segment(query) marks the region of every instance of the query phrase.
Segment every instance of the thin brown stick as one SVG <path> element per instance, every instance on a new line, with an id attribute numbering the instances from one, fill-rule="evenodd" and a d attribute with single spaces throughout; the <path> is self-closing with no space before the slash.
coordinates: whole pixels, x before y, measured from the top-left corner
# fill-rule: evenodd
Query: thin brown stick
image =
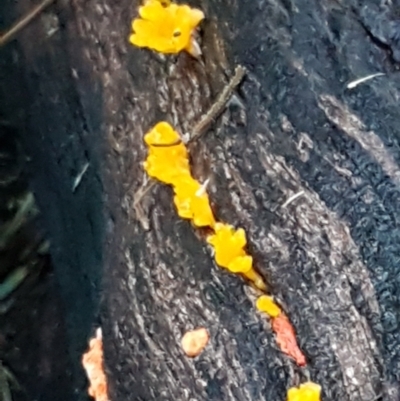
<path id="1" fill-rule="evenodd" d="M 7 43 L 20 31 L 25 27 L 36 17 L 47 7 L 55 1 L 53 0 L 44 0 L 26 15 L 23 17 L 16 23 L 5 33 L 0 37 L 0 47 L 4 46 Z"/>
<path id="2" fill-rule="evenodd" d="M 143 184 L 141 186 L 137 192 L 135 193 L 133 203 L 133 207 L 135 211 L 137 219 L 141 222 L 143 229 L 147 231 L 149 228 L 149 224 L 148 219 L 141 205 L 141 202 L 148 192 L 155 186 L 156 182 L 157 181 L 151 180 L 144 180 Z"/>
<path id="3" fill-rule="evenodd" d="M 166 144 L 150 144 L 150 146 L 157 147 L 170 147 L 178 145 L 182 143 L 182 141 L 180 138 L 170 143 Z"/>
<path id="4" fill-rule="evenodd" d="M 196 124 L 193 129 L 192 134 L 188 142 L 188 143 L 195 142 L 199 137 L 205 133 L 208 127 L 222 112 L 227 104 L 233 93 L 242 80 L 246 72 L 246 70 L 243 66 L 239 65 L 235 68 L 235 72 L 233 76 L 215 101 L 210 108 L 201 118 Z"/>
<path id="5" fill-rule="evenodd" d="M 233 76 L 210 108 L 201 118 L 196 124 L 193 129 L 192 134 L 186 144 L 192 143 L 198 140 L 200 136 L 204 134 L 211 123 L 221 114 L 237 86 L 240 84 L 246 72 L 245 67 L 238 65 Z M 133 207 L 136 213 L 136 215 L 145 230 L 149 230 L 149 225 L 148 220 L 141 206 L 141 202 L 144 197 L 155 185 L 157 181 L 151 180 L 144 183 L 134 196 Z M 169 144 L 166 146 L 171 146 L 180 143 L 178 140 L 177 143 Z"/>

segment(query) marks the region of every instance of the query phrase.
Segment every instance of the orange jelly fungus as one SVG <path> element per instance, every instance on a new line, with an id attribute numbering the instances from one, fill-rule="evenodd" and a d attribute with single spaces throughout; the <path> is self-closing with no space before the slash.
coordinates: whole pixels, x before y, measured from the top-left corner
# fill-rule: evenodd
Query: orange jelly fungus
<path id="1" fill-rule="evenodd" d="M 204 15 L 202 11 L 197 9 L 191 8 L 187 5 L 180 5 L 166 1 L 152 0 L 148 0 L 139 9 L 140 18 L 134 19 L 132 23 L 133 32 L 130 37 L 130 42 L 136 46 L 149 48 L 158 52 L 169 54 L 178 53 L 184 49 L 193 55 L 197 55 L 197 49 L 192 37 L 193 32 L 200 22 L 204 19 Z"/>
<path id="2" fill-rule="evenodd" d="M 267 313 L 269 316 L 274 318 L 278 316 L 281 312 L 281 310 L 277 304 L 276 304 L 271 296 L 263 295 L 257 299 L 256 304 L 257 309 L 262 312 Z"/>
<path id="3" fill-rule="evenodd" d="M 88 392 L 90 396 L 94 398 L 97 401 L 108 401 L 108 394 L 106 377 L 104 372 L 103 363 L 103 347 L 101 329 L 97 329 L 96 338 L 92 338 L 89 343 L 89 350 L 82 356 L 82 363 L 88 377 L 90 385 Z"/>
<path id="4" fill-rule="evenodd" d="M 301 351 L 298 346 L 296 337 L 294 329 L 292 325 L 284 313 L 280 313 L 277 317 L 272 319 L 272 328 L 276 335 L 276 339 L 278 345 L 282 351 L 294 359 L 299 366 L 306 366 L 306 360 L 304 355 Z"/>
<path id="5" fill-rule="evenodd" d="M 252 266 L 253 261 L 252 257 L 245 252 L 244 248 L 247 242 L 245 232 L 242 228 L 235 230 L 231 225 L 220 223 L 216 223 L 214 228 L 215 233 L 207 238 L 207 242 L 213 246 L 215 251 L 215 258 L 218 265 L 227 269 L 232 273 L 241 274 L 251 281 L 256 287 L 265 292 L 266 287 L 264 282 L 260 275 L 256 272 Z"/>
<path id="6" fill-rule="evenodd" d="M 208 331 L 204 328 L 199 328 L 185 333 L 181 340 L 182 348 L 186 355 L 190 357 L 195 357 L 199 355 L 207 345 L 209 341 L 209 335 Z"/>
<path id="7" fill-rule="evenodd" d="M 311 382 L 307 382 L 302 384 L 297 388 L 293 387 L 288 390 L 287 397 L 287 401 L 320 401 L 321 390 L 321 386 L 315 383 Z"/>
<path id="8" fill-rule="evenodd" d="M 252 269 L 252 257 L 246 254 L 244 248 L 247 242 L 245 232 L 241 227 L 237 231 L 230 224 L 216 223 L 214 228 L 215 234 L 211 235 L 207 238 L 207 242 L 213 246 L 215 251 L 215 258 L 218 265 L 227 269 L 234 273 L 246 273 Z"/>
<path id="9" fill-rule="evenodd" d="M 190 177 L 190 170 L 188 154 L 187 150 L 184 144 L 180 142 L 180 136 L 167 122 L 160 122 L 145 135 L 144 140 L 149 148 L 149 153 L 143 167 L 149 176 L 167 184 L 174 184 L 183 176 Z"/>
<path id="10" fill-rule="evenodd" d="M 213 227 L 215 224 L 215 220 L 210 205 L 208 196 L 206 192 L 202 190 L 202 187 L 200 183 L 190 176 L 182 177 L 174 183 L 174 190 L 175 194 L 174 199 L 174 203 L 180 217 L 192 220 L 194 225 L 198 227 Z"/>
<path id="11" fill-rule="evenodd" d="M 174 203 L 180 217 L 192 220 L 193 224 L 198 227 L 213 227 L 215 223 L 208 196 L 201 184 L 191 176 L 188 154 L 186 147 L 181 141 L 179 134 L 175 131 L 169 123 L 165 122 L 160 122 L 155 126 L 145 135 L 144 140 L 149 149 L 148 157 L 144 163 L 144 168 L 149 176 L 165 183 L 172 185 L 174 189 Z"/>

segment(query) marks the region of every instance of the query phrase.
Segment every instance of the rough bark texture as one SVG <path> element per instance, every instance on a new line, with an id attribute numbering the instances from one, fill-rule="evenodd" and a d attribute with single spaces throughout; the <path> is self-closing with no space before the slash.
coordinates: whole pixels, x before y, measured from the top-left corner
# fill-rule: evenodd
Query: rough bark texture
<path id="1" fill-rule="evenodd" d="M 200 179 L 211 177 L 210 194 L 217 219 L 245 228 L 257 267 L 284 306 L 297 331 L 299 342 L 307 357 L 309 377 L 323 386 L 323 401 L 399 400 L 400 394 L 400 270 L 400 217 L 399 78 L 396 73 L 399 39 L 396 4 L 375 1 L 281 0 L 238 1 L 206 0 L 191 4 L 201 8 L 208 17 L 202 25 L 202 60 L 194 60 L 185 54 L 164 57 L 128 45 L 131 18 L 137 14 L 137 0 L 75 0 L 58 3 L 25 30 L 14 45 L 23 78 L 15 90 L 24 94 L 26 144 L 32 159 L 32 181 L 51 238 L 54 262 L 68 313 L 69 337 L 77 400 L 85 399 L 85 381 L 78 361 L 95 324 L 102 323 L 111 400 L 211 400 L 285 400 L 286 388 L 297 383 L 302 373 L 278 350 L 268 320 L 254 310 L 254 294 L 242 280 L 216 267 L 202 235 L 174 213 L 171 190 L 159 184 L 143 202 L 151 228 L 145 232 L 135 215 L 132 198 L 144 179 L 141 163 L 147 154 L 142 142 L 143 134 L 161 119 L 169 120 L 182 134 L 189 131 L 222 89 L 238 63 L 249 69 L 235 99 L 207 134 L 191 148 L 194 173 Z M 211 343 L 197 359 L 190 360 L 182 354 L 179 343 L 182 333 L 195 326 L 205 326 L 211 331 Z M 346 82 L 378 71 L 387 74 L 347 91 Z M 27 12 L 34 3 L 24 0 L 14 7 L 14 16 Z M 79 186 L 73 191 L 74 179 L 88 162 L 88 168 Z M 302 190 L 302 195 L 286 206 L 285 201 Z"/>

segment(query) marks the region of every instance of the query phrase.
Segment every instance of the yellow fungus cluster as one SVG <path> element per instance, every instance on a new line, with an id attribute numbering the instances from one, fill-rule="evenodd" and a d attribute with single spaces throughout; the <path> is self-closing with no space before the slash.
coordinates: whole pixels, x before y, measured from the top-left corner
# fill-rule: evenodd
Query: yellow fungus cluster
<path id="1" fill-rule="evenodd" d="M 278 305 L 277 305 L 273 299 L 273 297 L 265 295 L 262 295 L 257 299 L 256 304 L 257 309 L 265 313 L 267 313 L 270 317 L 274 318 L 279 316 L 281 312 L 281 310 Z"/>
<path id="2" fill-rule="evenodd" d="M 294 328 L 287 317 L 276 303 L 272 297 L 264 294 L 259 297 L 256 302 L 256 308 L 260 311 L 268 314 L 271 319 L 272 329 L 276 336 L 276 340 L 280 349 L 294 360 L 298 366 L 306 366 L 306 359 L 298 345 Z"/>
<path id="3" fill-rule="evenodd" d="M 265 285 L 262 279 L 254 269 L 252 257 L 245 252 L 244 248 L 247 243 L 245 232 L 242 228 L 235 230 L 230 224 L 216 223 L 214 229 L 215 233 L 207 238 L 207 242 L 214 247 L 216 263 L 220 266 L 229 270 L 230 272 L 243 275 L 255 284 L 258 288 L 263 290 L 265 289 Z"/>
<path id="4" fill-rule="evenodd" d="M 288 390 L 287 397 L 287 401 L 320 401 L 321 391 L 321 386 L 315 383 L 311 382 L 307 382 L 302 384 L 298 387 L 293 387 Z"/>
<path id="5" fill-rule="evenodd" d="M 236 230 L 230 225 L 216 222 L 210 205 L 209 198 L 204 187 L 191 175 L 187 149 L 181 141 L 178 133 L 166 122 L 159 122 L 145 135 L 144 140 L 148 147 L 148 155 L 143 167 L 149 176 L 172 186 L 174 191 L 174 204 L 180 217 L 191 220 L 196 227 L 210 227 L 215 232 L 208 237 L 207 242 L 214 247 L 216 263 L 233 273 L 241 274 L 251 281 L 261 290 L 265 290 L 265 285 L 260 275 L 254 270 L 252 257 L 246 253 L 245 248 L 247 242 L 244 230 L 240 228 Z"/>
<path id="6" fill-rule="evenodd" d="M 174 203 L 177 209 L 178 215 L 183 218 L 191 220 L 196 227 L 214 227 L 215 221 L 211 208 L 208 196 L 200 183 L 191 176 L 188 153 L 185 145 L 181 142 L 179 134 L 167 122 L 160 122 L 147 133 L 144 138 L 149 150 L 147 159 L 144 163 L 144 168 L 149 176 L 167 184 L 172 185 L 174 192 Z"/>
<path id="7" fill-rule="evenodd" d="M 180 142 L 180 136 L 167 122 L 160 122 L 150 131 L 145 135 L 144 140 L 148 146 L 149 152 L 147 159 L 144 164 L 144 168 L 149 176 L 167 184 L 174 185 L 183 177 L 190 177 L 190 169 L 187 149 L 184 144 Z"/>
<path id="8" fill-rule="evenodd" d="M 204 18 L 204 13 L 200 10 L 191 8 L 187 5 L 179 5 L 167 0 L 147 0 L 139 9 L 139 18 L 134 19 L 132 23 L 133 32 L 130 36 L 130 42 L 134 45 L 140 47 L 145 47 L 161 53 L 170 54 L 178 53 L 184 50 L 195 56 L 198 56 L 199 50 L 197 45 L 193 38 L 193 32 L 199 24 Z"/>
<path id="9" fill-rule="evenodd" d="M 149 176 L 173 187 L 174 193 L 174 204 L 180 217 L 191 220 L 196 227 L 209 227 L 214 231 L 206 240 L 214 249 L 216 263 L 230 272 L 243 275 L 261 291 L 266 292 L 266 287 L 262 278 L 253 267 L 253 258 L 244 251 L 247 244 L 245 232 L 242 228 L 236 230 L 231 225 L 217 222 L 214 217 L 205 187 L 191 176 L 188 152 L 178 133 L 166 122 L 160 122 L 147 133 L 144 138 L 149 150 L 144 167 Z M 175 54 L 184 50 L 195 57 L 199 56 L 201 52 L 193 36 L 196 28 L 205 17 L 201 10 L 191 8 L 187 5 L 178 5 L 169 0 L 144 0 L 144 4 L 139 9 L 139 17 L 132 21 L 132 33 L 129 39 L 132 44 L 139 47 L 151 49 L 164 54 Z M 283 352 L 292 357 L 299 366 L 305 366 L 306 360 L 297 343 L 294 329 L 289 320 L 271 296 L 264 294 L 259 297 L 256 302 L 257 309 L 269 315 L 272 322 L 272 328 L 276 335 L 278 344 Z M 321 386 L 312 382 L 307 382 L 297 387 L 293 387 L 288 390 L 287 401 L 320 401 Z"/>
<path id="10" fill-rule="evenodd" d="M 174 204 L 180 217 L 191 220 L 196 227 L 209 227 L 213 232 L 208 236 L 207 241 L 213 248 L 217 265 L 228 270 L 233 273 L 240 274 L 245 277 L 265 294 L 258 297 L 256 304 L 257 309 L 269 315 L 278 345 L 283 352 L 292 358 L 300 366 L 306 366 L 306 358 L 298 346 L 295 331 L 289 320 L 271 296 L 266 295 L 266 287 L 262 278 L 253 267 L 253 259 L 245 250 L 247 243 L 245 231 L 241 228 L 237 229 L 228 224 L 222 223 L 215 220 L 205 186 L 200 184 L 191 174 L 188 152 L 179 135 L 168 122 L 159 122 L 145 135 L 144 140 L 148 148 L 148 155 L 144 165 L 144 169 L 150 177 L 172 186 L 174 193 Z M 288 393 L 288 401 L 319 401 L 318 385 L 308 382 L 298 388 L 291 388 Z"/>
<path id="11" fill-rule="evenodd" d="M 180 217 L 192 220 L 194 225 L 198 227 L 214 227 L 215 221 L 210 205 L 208 196 L 200 183 L 192 177 L 188 175 L 183 177 L 175 183 L 174 188 L 175 195 L 174 198 L 174 203 Z"/>

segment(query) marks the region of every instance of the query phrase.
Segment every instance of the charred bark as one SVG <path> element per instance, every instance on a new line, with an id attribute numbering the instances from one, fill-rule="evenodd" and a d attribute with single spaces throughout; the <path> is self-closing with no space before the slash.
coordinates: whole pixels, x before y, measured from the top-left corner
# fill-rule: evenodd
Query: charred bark
<path id="1" fill-rule="evenodd" d="M 400 162 L 398 101 L 400 93 L 397 60 L 396 9 L 379 9 L 373 1 L 347 2 L 296 0 L 246 2 L 209 0 L 194 4 L 207 14 L 201 30 L 202 59 L 197 61 L 185 54 L 165 57 L 129 46 L 130 21 L 137 12 L 138 1 L 75 1 L 58 3 L 22 32 L 15 47 L 23 76 L 15 91 L 23 92 L 25 144 L 31 155 L 32 182 L 52 243 L 52 253 L 68 316 L 70 348 L 78 399 L 84 399 L 85 382 L 79 359 L 96 324 L 103 326 L 106 364 L 112 400 L 285 400 L 286 388 L 297 383 L 303 373 L 277 349 L 268 321 L 254 310 L 252 291 L 244 281 L 217 268 L 201 234 L 175 215 L 170 188 L 158 184 L 143 202 L 150 229 L 144 230 L 133 210 L 133 197 L 143 181 L 142 162 L 147 154 L 142 141 L 144 133 L 161 119 L 169 121 L 182 133 L 188 133 L 226 83 L 238 63 L 249 70 L 234 99 L 206 135 L 190 148 L 195 175 L 202 180 L 211 177 L 210 194 L 217 219 L 245 228 L 257 268 L 269 284 L 271 292 L 281 300 L 298 333 L 299 342 L 308 359 L 308 371 L 312 380 L 323 386 L 323 401 L 399 400 L 400 394 L 399 272 L 400 236 Z M 185 330 L 202 325 L 211 331 L 210 345 L 196 360 L 188 360 L 180 350 L 179 339 Z M 346 90 L 349 81 L 377 72 L 387 74 Z M 18 15 L 29 10 L 32 2 L 25 0 L 16 11 Z"/>

